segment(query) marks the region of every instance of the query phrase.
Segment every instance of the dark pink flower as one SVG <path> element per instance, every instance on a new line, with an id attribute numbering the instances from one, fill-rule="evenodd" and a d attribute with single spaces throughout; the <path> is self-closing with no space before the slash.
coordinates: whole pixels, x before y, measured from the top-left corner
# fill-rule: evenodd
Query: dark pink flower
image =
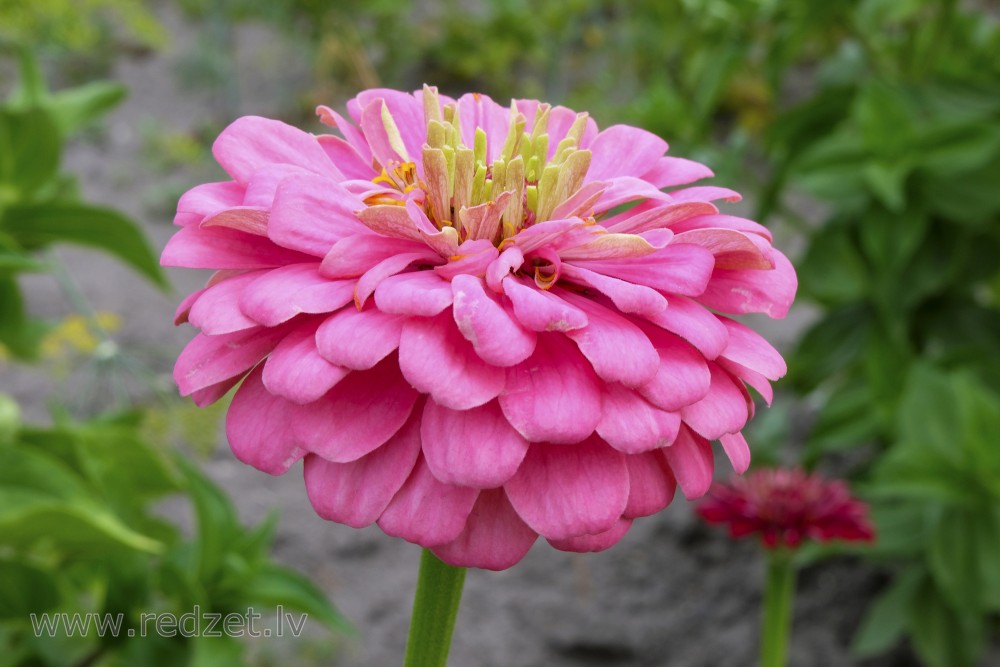
<path id="1" fill-rule="evenodd" d="M 875 534 L 869 519 L 867 505 L 852 497 L 846 484 L 840 480 L 828 481 L 815 474 L 810 475 L 799 469 L 760 469 L 726 483 L 716 483 L 697 505 L 697 514 L 710 523 L 728 524 L 731 535 L 736 538 L 758 533 L 767 548 L 787 547 L 794 548 L 807 539 L 823 542 L 836 539 L 851 541 L 872 541 Z"/>
<path id="2" fill-rule="evenodd" d="M 240 383 L 227 417 L 227 435 L 238 458 L 264 471 L 279 475 L 303 457 L 307 491 L 319 515 L 356 527 L 377 523 L 385 532 L 430 548 L 447 563 L 502 570 L 521 559 L 540 534 L 559 550 L 604 550 L 622 537 L 634 519 L 664 509 L 678 484 L 689 499 L 707 491 L 713 474 L 712 440 L 719 439 L 737 471 L 747 468 L 750 453 L 740 432 L 754 410 L 746 383 L 771 400 L 770 382 L 786 373 L 781 356 L 753 330 L 717 312 L 785 315 L 797 289 L 794 271 L 765 228 L 749 220 L 719 213 L 712 200 L 739 198 L 724 187 L 679 187 L 712 174 L 701 164 L 664 155 L 668 144 L 649 132 L 619 124 L 601 131 L 587 115 L 523 99 L 504 109 L 482 94 L 448 100 L 427 87 L 413 94 L 387 90 L 366 90 L 346 105 L 351 121 L 322 106 L 318 113 L 341 136 L 309 134 L 279 122 L 251 116 L 237 120 L 215 141 L 214 155 L 233 180 L 197 186 L 181 198 L 175 222 L 181 227 L 162 253 L 165 265 L 217 270 L 204 289 L 183 300 L 176 317 L 202 330 L 179 356 L 174 375 L 181 391 L 203 406 Z"/>

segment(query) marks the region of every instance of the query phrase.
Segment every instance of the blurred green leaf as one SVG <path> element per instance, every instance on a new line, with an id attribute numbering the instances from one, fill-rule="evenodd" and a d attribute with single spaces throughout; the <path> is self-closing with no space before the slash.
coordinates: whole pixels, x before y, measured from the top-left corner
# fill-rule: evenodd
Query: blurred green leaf
<path id="1" fill-rule="evenodd" d="M 49 573 L 44 570 L 17 562 L 0 560 L 0 590 L 4 591 L 0 599 L 0 621 L 9 620 L 24 622 L 30 614 L 44 612 L 58 604 L 60 597 L 58 589 Z"/>
<path id="2" fill-rule="evenodd" d="M 37 108 L 18 111 L 0 107 L 0 214 L 3 204 L 26 199 L 52 180 L 58 168 L 61 150 L 61 143 L 57 126 L 47 112 Z M 0 218 L 0 230 L 4 227 Z"/>
<path id="3" fill-rule="evenodd" d="M 67 137 L 98 119 L 126 98 L 127 90 L 121 83 L 100 81 L 86 84 L 49 95 L 46 106 L 63 136 Z"/>
<path id="4" fill-rule="evenodd" d="M 853 639 L 852 649 L 859 657 L 870 657 L 886 651 L 901 638 L 906 628 L 907 617 L 916 597 L 924 575 L 921 571 L 912 568 L 896 576 L 890 587 L 879 596 L 875 603 L 869 606 Z"/>
<path id="5" fill-rule="evenodd" d="M 92 206 L 81 203 L 48 203 L 12 207 L 7 210 L 1 227 L 17 239 L 26 249 L 36 250 L 58 242 L 69 242 L 94 247 L 110 253 L 129 264 L 162 289 L 168 284 L 158 262 L 145 237 L 135 223 L 114 210 Z"/>
<path id="6" fill-rule="evenodd" d="M 925 580 L 909 610 L 910 638 L 920 658 L 931 667 L 973 667 L 982 651 L 984 632 L 984 619 L 972 610 L 962 608 L 964 613 L 957 611 L 948 605 L 931 581 Z"/>
<path id="7" fill-rule="evenodd" d="M 303 612 L 308 613 L 310 618 L 315 619 L 331 628 L 342 630 L 349 630 L 351 626 L 329 601 L 325 594 L 307 579 L 295 571 L 276 565 L 269 565 L 260 569 L 247 584 L 244 590 L 244 599 L 248 605 L 263 605 L 272 608 L 278 605 Z"/>

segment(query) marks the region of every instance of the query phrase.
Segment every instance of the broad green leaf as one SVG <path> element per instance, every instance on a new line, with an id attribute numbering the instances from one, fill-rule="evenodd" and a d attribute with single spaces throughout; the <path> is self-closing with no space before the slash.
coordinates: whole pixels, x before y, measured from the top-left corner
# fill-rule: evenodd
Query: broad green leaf
<path id="1" fill-rule="evenodd" d="M 114 210 L 77 203 L 49 203 L 11 207 L 4 215 L 3 228 L 12 235 L 27 249 L 38 249 L 55 243 L 66 242 L 90 246 L 112 254 L 129 264 L 161 288 L 168 284 L 158 262 L 145 237 L 135 223 Z"/>
<path id="2" fill-rule="evenodd" d="M 897 426 L 899 439 L 913 449 L 927 450 L 944 461 L 949 461 L 959 468 L 961 464 L 961 456 L 956 444 L 961 426 L 959 408 L 951 383 L 945 374 L 927 364 L 917 364 L 912 369 L 906 381 L 905 388 L 899 409 Z"/>
<path id="3" fill-rule="evenodd" d="M 884 652 L 901 639 L 906 628 L 908 616 L 925 574 L 918 569 L 911 568 L 897 575 L 889 588 L 881 593 L 879 597 L 867 609 L 852 643 L 852 651 L 861 658 L 870 657 Z"/>
<path id="4" fill-rule="evenodd" d="M 186 667 L 219 667 L 223 665 L 242 665 L 247 664 L 245 656 L 245 644 L 237 639 L 224 634 L 220 636 L 210 636 L 196 635 L 189 640 L 191 647 L 191 657 Z M 216 630 L 221 630 L 221 622 Z M 261 631 L 260 627 L 255 631 Z"/>
<path id="5" fill-rule="evenodd" d="M 126 97 L 127 91 L 125 86 L 116 82 L 93 82 L 73 88 L 64 90 L 49 96 L 46 106 L 64 137 L 69 136 L 86 125 L 93 122 L 118 104 Z"/>
<path id="6" fill-rule="evenodd" d="M 801 293 L 809 296 L 827 305 L 836 305 L 864 300 L 870 290 L 871 278 L 860 249 L 855 239 L 854 228 L 840 221 L 833 221 L 822 228 L 812 237 L 806 254 L 798 266 Z"/>
<path id="7" fill-rule="evenodd" d="M 243 591 L 245 603 L 249 605 L 265 605 L 271 608 L 281 604 L 284 608 L 308 613 L 311 619 L 317 620 L 332 628 L 348 630 L 351 626 L 333 606 L 324 593 L 302 575 L 287 568 L 272 564 L 260 569 L 253 578 L 248 581 Z"/>
<path id="8" fill-rule="evenodd" d="M 38 326 L 30 320 L 25 312 L 19 286 L 15 278 L 0 273 L 0 347 L 5 348 L 16 358 L 25 359 L 34 359 L 37 355 L 37 342 Z"/>
<path id="9" fill-rule="evenodd" d="M 965 606 L 957 610 L 950 607 L 930 580 L 926 578 L 918 591 L 909 613 L 909 635 L 918 655 L 930 667 L 973 667 L 983 649 L 984 626 L 985 618 Z"/>
<path id="10" fill-rule="evenodd" d="M 0 543 L 21 550 L 44 541 L 67 557 L 81 557 L 90 558 L 125 548 L 154 553 L 162 550 L 161 543 L 131 529 L 112 514 L 97 504 L 78 500 L 60 501 L 26 493 L 11 493 L 0 489 L 0 503 L 6 504 L 0 512 Z"/>
<path id="11" fill-rule="evenodd" d="M 912 101 L 903 90 L 881 81 L 871 81 L 861 89 L 851 114 L 856 120 L 866 147 L 881 158 L 896 162 L 911 150 L 915 133 L 914 110 Z"/>
<path id="12" fill-rule="evenodd" d="M 26 254 L 0 248 L 0 275 L 24 272 L 44 272 L 48 268 L 46 264 Z"/>
<path id="13" fill-rule="evenodd" d="M 51 573 L 16 561 L 0 560 L 0 590 L 3 594 L 0 598 L 0 620 L 24 622 L 33 613 L 42 613 L 58 604 L 60 595 Z"/>
<path id="14" fill-rule="evenodd" d="M 851 304 L 833 310 L 807 330 L 800 340 L 789 361 L 789 378 L 800 391 L 809 391 L 839 374 L 845 372 L 860 361 L 873 321 L 871 310 L 865 304 Z"/>
<path id="15" fill-rule="evenodd" d="M 954 608 L 968 608 L 971 613 L 980 614 L 983 608 L 982 589 L 978 560 L 979 550 L 978 545 L 980 528 L 977 510 L 961 510 L 946 508 L 939 516 L 931 531 L 927 558 L 931 573 L 939 589 Z"/>
<path id="16" fill-rule="evenodd" d="M 227 552 L 233 545 L 233 541 L 242 530 L 235 509 L 222 490 L 209 479 L 192 463 L 181 457 L 177 457 L 184 479 L 184 487 L 194 507 L 198 528 L 196 544 L 198 561 L 197 568 L 199 579 L 207 584 L 216 578 L 225 561 Z"/>
<path id="17" fill-rule="evenodd" d="M 872 442 L 880 433 L 881 424 L 872 405 L 873 401 L 870 390 L 866 384 L 858 382 L 836 389 L 821 407 L 806 444 L 806 459 L 813 464 L 825 453 L 848 450 Z"/>
<path id="18" fill-rule="evenodd" d="M 13 188 L 18 194 L 15 201 L 24 200 L 47 184 L 56 176 L 61 152 L 61 142 L 57 126 L 48 113 L 39 108 L 16 111 L 0 108 L 0 188 L 8 189 Z M 3 218 L 0 218 L 0 228 L 5 227 Z"/>

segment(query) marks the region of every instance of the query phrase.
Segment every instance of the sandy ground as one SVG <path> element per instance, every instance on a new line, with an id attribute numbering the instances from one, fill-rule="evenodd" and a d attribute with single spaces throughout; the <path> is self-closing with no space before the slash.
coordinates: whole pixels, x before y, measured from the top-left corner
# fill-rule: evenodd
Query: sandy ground
<path id="1" fill-rule="evenodd" d="M 628 536 L 612 551 L 586 556 L 559 552 L 540 541 L 519 566 L 503 573 L 469 572 L 450 663 L 458 667 L 616 666 L 737 667 L 755 664 L 763 563 L 753 544 L 736 544 L 694 520 L 689 506 L 680 498 L 665 513 L 637 522 Z M 420 549 L 374 530 L 357 530 L 325 522 L 314 515 L 304 494 L 299 467 L 281 478 L 272 478 L 237 462 L 222 443 L 206 469 L 234 497 L 246 522 L 257 522 L 273 507 L 282 513 L 276 548 L 277 559 L 299 568 L 324 588 L 360 631 L 358 638 L 339 639 L 332 658 L 325 658 L 334 639 L 323 633 L 310 633 L 309 646 L 254 647 L 262 655 L 294 651 L 297 664 L 384 667 L 401 663 Z M 163 187 L 164 176 L 143 164 L 144 137 L 151 127 L 168 134 L 201 124 L 212 96 L 177 86 L 177 61 L 193 47 L 194 36 L 174 17 L 167 17 L 174 29 L 170 48 L 148 59 L 121 63 L 114 74 L 130 86 L 130 98 L 110 117 L 110 129 L 102 139 L 73 145 L 64 166 L 80 175 L 87 198 L 121 208 L 141 221 L 155 248 L 161 249 L 172 231 L 167 215 L 149 210 L 150 194 Z M 160 294 L 120 266 L 91 252 L 60 251 L 93 306 L 125 315 L 124 329 L 116 336 L 123 346 L 142 351 L 158 371 L 168 373 L 171 359 L 193 332 L 173 328 L 170 319 L 176 303 L 205 279 L 194 272 L 170 272 L 174 294 Z M 859 563 L 841 559 L 801 573 L 790 664 L 817 667 L 848 667 L 856 664 L 846 649 L 866 601 L 883 582 L 876 573 Z M 251 29 L 240 32 L 239 68 L 243 113 L 279 114 L 297 85 L 308 85 L 308 67 L 265 30 Z M 6 367 L 2 386 L 24 404 L 28 418 L 45 419 L 48 397 L 58 388 L 43 374 Z M 70 311 L 59 289 L 45 276 L 24 280 L 33 313 L 54 318 Z M 863 664 L 885 667 L 916 664 L 903 654 Z M 194 185 L 194 175 L 168 175 L 176 183 Z M 774 327 L 778 340 L 788 340 L 791 328 Z"/>

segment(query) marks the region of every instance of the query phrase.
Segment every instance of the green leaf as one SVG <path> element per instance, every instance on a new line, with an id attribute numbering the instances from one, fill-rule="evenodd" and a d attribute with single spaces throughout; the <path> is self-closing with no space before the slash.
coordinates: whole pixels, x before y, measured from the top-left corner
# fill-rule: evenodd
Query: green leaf
<path id="1" fill-rule="evenodd" d="M 927 558 L 931 572 L 941 593 L 947 598 L 953 608 L 968 608 L 971 613 L 982 614 L 983 603 L 978 558 L 978 534 L 982 529 L 979 524 L 977 511 L 946 508 L 939 516 L 931 531 Z"/>
<path id="2" fill-rule="evenodd" d="M 46 264 L 27 255 L 19 252 L 0 248 L 0 275 L 24 272 L 45 272 L 48 268 Z"/>
<path id="3" fill-rule="evenodd" d="M 50 112 L 63 136 L 69 136 L 78 130 L 95 121 L 126 98 L 127 88 L 118 82 L 93 82 L 73 88 L 61 91 L 50 96 L 45 106 Z"/>
<path id="4" fill-rule="evenodd" d="M 58 128 L 48 113 L 39 108 L 16 111 L 0 108 L 0 189 L 12 189 L 17 194 L 12 197 L 14 201 L 24 200 L 54 179 L 58 169 L 61 150 L 61 144 Z M 0 192 L 0 205 L 12 196 Z M 0 217 L 0 229 L 4 226 Z"/>
<path id="5" fill-rule="evenodd" d="M 329 601 L 325 594 L 306 578 L 295 571 L 273 564 L 261 568 L 246 584 L 242 594 L 247 605 L 264 605 L 272 608 L 278 605 L 307 613 L 311 619 L 316 619 L 331 628 L 350 630 L 351 626 Z"/>
<path id="6" fill-rule="evenodd" d="M 94 247 L 114 255 L 132 266 L 158 286 L 166 288 L 167 284 L 156 257 L 139 228 L 135 223 L 114 210 L 86 205 L 81 203 L 48 203 L 11 207 L 6 211 L 3 227 L 27 249 L 38 249 L 54 243 L 67 242 Z"/>
<path id="7" fill-rule="evenodd" d="M 907 625 L 907 618 L 925 575 L 921 570 L 911 568 L 896 577 L 891 586 L 880 595 L 867 609 L 852 643 L 853 652 L 863 658 L 871 657 L 884 652 L 901 639 Z"/>
<path id="8" fill-rule="evenodd" d="M 222 665 L 247 665 L 245 654 L 245 644 L 237 639 L 226 635 L 218 636 L 208 636 L 196 635 L 188 640 L 191 647 L 191 658 L 186 667 L 218 667 Z"/>
<path id="9" fill-rule="evenodd" d="M 872 326 L 872 313 L 865 304 L 851 304 L 833 310 L 806 331 L 789 360 L 790 380 L 802 391 L 809 391 L 859 362 Z"/>
<path id="10" fill-rule="evenodd" d="M 213 581 L 217 576 L 225 561 L 227 553 L 242 530 L 235 509 L 222 490 L 210 480 L 192 463 L 181 457 L 177 458 L 184 480 L 184 486 L 189 497 L 194 506 L 198 527 L 197 537 L 195 545 L 197 550 L 197 570 L 199 580 L 206 583 Z"/>
<path id="11" fill-rule="evenodd" d="M 864 383 L 856 382 L 836 390 L 823 405 L 809 435 L 806 445 L 806 460 L 813 464 L 825 453 L 848 450 L 870 442 L 879 435 L 881 423 L 872 406 L 873 401 L 869 387 Z"/>
<path id="12" fill-rule="evenodd" d="M 919 657 L 931 667 L 972 667 L 977 661 L 983 648 L 985 618 L 966 608 L 955 609 L 949 606 L 938 590 L 929 579 L 925 579 L 918 591 L 909 613 L 910 638 Z"/>
<path id="13" fill-rule="evenodd" d="M 855 238 L 854 227 L 839 221 L 834 221 L 825 225 L 813 235 L 805 256 L 797 266 L 801 292 L 827 305 L 837 305 L 864 300 L 871 288 L 871 277 Z"/>
<path id="14" fill-rule="evenodd" d="M 16 562 L 0 560 L 0 590 L 4 591 L 0 599 L 0 620 L 24 622 L 33 613 L 42 613 L 58 604 L 61 596 L 50 572 Z"/>
<path id="15" fill-rule="evenodd" d="M 11 353 L 15 358 L 24 359 L 34 359 L 37 355 L 37 339 L 38 327 L 27 316 L 25 312 L 19 286 L 14 278 L 0 273 L 0 345 Z"/>

